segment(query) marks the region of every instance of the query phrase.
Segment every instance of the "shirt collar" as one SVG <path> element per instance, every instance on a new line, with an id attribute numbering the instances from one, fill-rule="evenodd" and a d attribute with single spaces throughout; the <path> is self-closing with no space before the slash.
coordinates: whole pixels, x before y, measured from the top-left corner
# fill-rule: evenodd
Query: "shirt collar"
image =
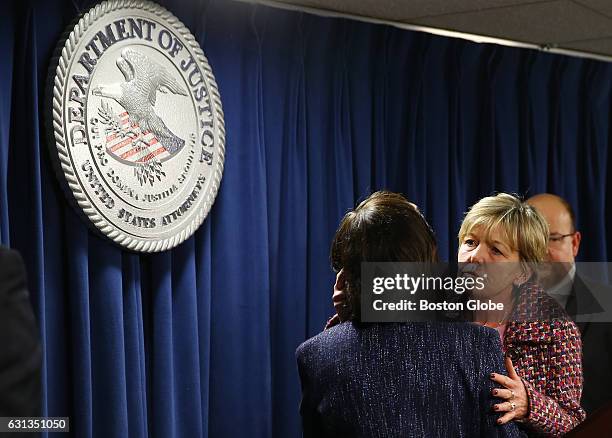
<path id="1" fill-rule="evenodd" d="M 547 293 L 555 295 L 563 295 L 568 296 L 571 294 L 573 283 L 576 273 L 576 266 L 573 262 L 572 265 L 567 275 L 558 283 L 552 287 L 547 290 Z"/>

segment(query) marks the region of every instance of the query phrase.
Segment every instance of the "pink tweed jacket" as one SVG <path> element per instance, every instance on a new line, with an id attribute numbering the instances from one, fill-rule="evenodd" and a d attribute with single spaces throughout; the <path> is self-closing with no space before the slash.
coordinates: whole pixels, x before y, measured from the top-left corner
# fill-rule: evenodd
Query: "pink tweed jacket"
<path id="1" fill-rule="evenodd" d="M 518 298 L 510 320 L 504 333 L 503 346 L 505 354 L 511 358 L 517 373 L 523 380 L 529 398 L 529 413 L 523 424 L 530 434 L 556 437 L 564 435 L 585 419 L 586 413 L 580 406 L 583 379 L 581 356 L 581 339 L 579 329 L 560 306 L 537 285 L 533 283 L 528 283 L 520 289 Z"/>

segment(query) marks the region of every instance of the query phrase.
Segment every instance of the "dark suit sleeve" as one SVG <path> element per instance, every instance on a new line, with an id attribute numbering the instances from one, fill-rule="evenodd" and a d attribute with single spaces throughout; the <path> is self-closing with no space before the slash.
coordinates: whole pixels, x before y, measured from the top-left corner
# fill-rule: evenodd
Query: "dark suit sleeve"
<path id="1" fill-rule="evenodd" d="M 322 438 L 325 434 L 322 425 L 320 415 L 318 414 L 317 407 L 318 404 L 314 396 L 314 389 L 309 374 L 309 370 L 307 358 L 307 354 L 303 344 L 296 351 L 297 362 L 302 391 L 302 396 L 300 404 L 300 413 L 302 418 L 303 438 Z"/>
<path id="2" fill-rule="evenodd" d="M 0 247 L 0 343 L 2 347 L 0 351 L 0 416 L 39 416 L 41 403 L 41 353 L 38 329 L 32 309 L 26 285 L 26 275 L 22 260 L 17 252 Z"/>
<path id="3" fill-rule="evenodd" d="M 503 425 L 498 425 L 496 422 L 501 415 L 492 411 L 492 406 L 496 403 L 496 399 L 492 396 L 492 391 L 494 387 L 494 383 L 490 378 L 490 373 L 496 373 L 506 375 L 500 338 L 496 330 L 483 328 L 483 332 L 487 335 L 481 337 L 481 341 L 479 347 L 480 356 L 479 363 L 479 372 L 482 384 L 480 389 L 479 404 L 483 414 L 481 418 L 481 437 L 523 437 L 525 436 L 518 428 L 515 423 L 510 423 Z"/>

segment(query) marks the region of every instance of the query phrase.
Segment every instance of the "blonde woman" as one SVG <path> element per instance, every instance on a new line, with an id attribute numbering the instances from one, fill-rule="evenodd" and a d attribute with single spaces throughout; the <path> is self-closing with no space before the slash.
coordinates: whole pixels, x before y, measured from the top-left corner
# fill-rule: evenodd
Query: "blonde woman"
<path id="1" fill-rule="evenodd" d="M 474 311 L 474 322 L 494 328 L 499 332 L 506 357 L 507 376 L 493 373 L 490 378 L 500 386 L 492 394 L 500 399 L 493 407 L 494 411 L 501 413 L 498 423 L 504 424 L 510 421 L 520 422 L 527 432 L 555 436 L 563 435 L 572 429 L 586 417 L 579 403 L 582 389 L 581 341 L 578 328 L 552 298 L 547 295 L 535 282 L 534 270 L 530 265 L 544 261 L 546 255 L 549 230 L 546 222 L 535 209 L 513 195 L 502 193 L 479 200 L 467 213 L 459 231 L 458 261 L 469 275 L 477 276 L 487 274 L 487 286 L 483 292 L 483 297 L 503 304 L 504 310 Z"/>

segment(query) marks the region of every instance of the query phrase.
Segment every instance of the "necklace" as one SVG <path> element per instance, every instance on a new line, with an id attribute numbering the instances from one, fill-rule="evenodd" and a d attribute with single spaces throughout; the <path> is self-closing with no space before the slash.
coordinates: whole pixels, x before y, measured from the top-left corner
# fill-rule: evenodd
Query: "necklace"
<path id="1" fill-rule="evenodd" d="M 483 321 L 485 322 L 477 321 L 478 324 L 488 327 L 496 329 L 504 324 L 504 320 L 497 322 L 493 322 Z"/>
<path id="2" fill-rule="evenodd" d="M 482 321 L 475 321 L 476 323 L 484 326 L 493 328 L 497 328 L 500 326 L 505 324 L 510 314 L 508 311 L 500 320 L 496 321 L 490 321 L 486 320 Z"/>
<path id="3" fill-rule="evenodd" d="M 512 305 L 510 308 L 511 310 L 504 312 L 503 316 L 500 320 L 496 321 L 491 321 L 485 320 L 483 321 L 477 320 L 473 322 L 477 323 L 477 324 L 492 328 L 497 328 L 505 324 L 510 316 L 514 307 L 515 300 L 513 297 L 512 301 Z"/>

